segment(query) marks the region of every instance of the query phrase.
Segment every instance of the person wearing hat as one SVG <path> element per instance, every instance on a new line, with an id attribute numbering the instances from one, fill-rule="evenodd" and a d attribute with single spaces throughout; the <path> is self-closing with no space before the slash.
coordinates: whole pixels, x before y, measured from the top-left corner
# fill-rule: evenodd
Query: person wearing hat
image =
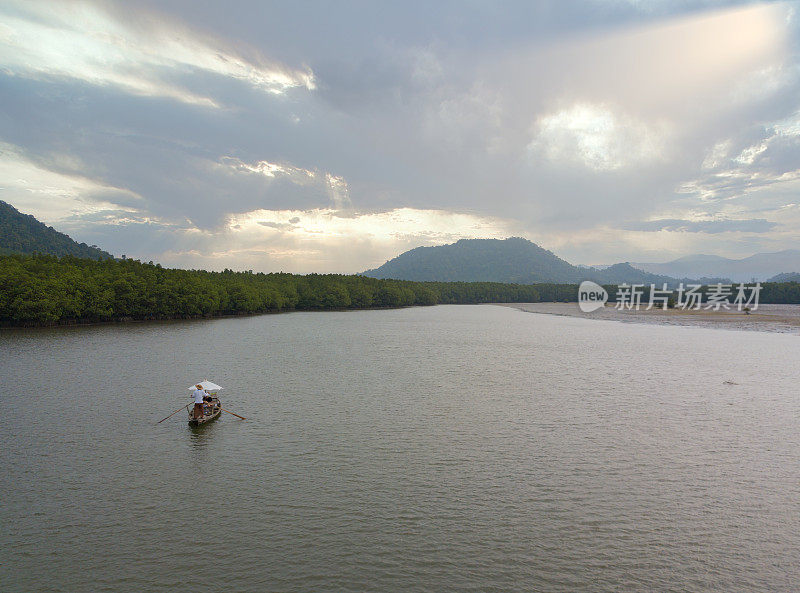
<path id="1" fill-rule="evenodd" d="M 203 407 L 205 392 L 200 384 L 197 384 L 195 389 L 190 396 L 194 401 L 193 419 L 199 419 L 204 416 Z"/>

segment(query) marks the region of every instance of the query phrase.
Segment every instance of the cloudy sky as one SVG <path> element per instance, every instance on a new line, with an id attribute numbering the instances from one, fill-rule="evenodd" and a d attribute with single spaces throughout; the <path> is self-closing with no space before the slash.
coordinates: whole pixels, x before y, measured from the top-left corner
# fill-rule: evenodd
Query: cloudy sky
<path id="1" fill-rule="evenodd" d="M 122 2 L 4 0 L 0 5 L 0 198 L 80 240 L 131 257 L 178 267 L 358 273 L 410 248 L 469 238 L 524 236 L 576 264 L 665 260 L 692 253 L 711 253 L 733 257 L 800 246 L 800 12 L 798 3 L 741 3 L 653 0 L 372 2 L 264 2 L 259 0 L 207 3 L 185 0 Z"/>

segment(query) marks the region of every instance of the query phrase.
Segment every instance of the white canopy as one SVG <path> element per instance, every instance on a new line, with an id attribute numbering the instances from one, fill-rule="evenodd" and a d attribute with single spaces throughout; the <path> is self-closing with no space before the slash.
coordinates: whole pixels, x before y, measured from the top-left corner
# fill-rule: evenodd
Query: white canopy
<path id="1" fill-rule="evenodd" d="M 216 392 L 224 388 L 214 383 L 207 380 L 194 384 L 187 389 L 192 390 L 196 389 L 196 385 L 201 385 L 204 390 L 210 393 Z"/>

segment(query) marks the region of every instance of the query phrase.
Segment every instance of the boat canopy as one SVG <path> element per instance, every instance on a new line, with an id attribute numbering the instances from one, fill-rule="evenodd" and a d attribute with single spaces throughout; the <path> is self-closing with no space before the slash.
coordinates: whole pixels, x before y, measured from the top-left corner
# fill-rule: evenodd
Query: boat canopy
<path id="1" fill-rule="evenodd" d="M 194 390 L 198 384 L 201 385 L 204 390 L 212 394 L 224 388 L 214 383 L 207 380 L 205 380 L 194 384 L 187 389 Z"/>

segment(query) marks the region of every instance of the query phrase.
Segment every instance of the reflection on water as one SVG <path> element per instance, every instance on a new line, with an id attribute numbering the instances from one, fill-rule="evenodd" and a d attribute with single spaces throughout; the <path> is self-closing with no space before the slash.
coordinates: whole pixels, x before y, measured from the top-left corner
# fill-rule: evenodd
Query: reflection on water
<path id="1" fill-rule="evenodd" d="M 197 426 L 188 425 L 188 421 L 186 425 L 189 435 L 189 441 L 195 450 L 204 448 L 213 443 L 214 436 L 214 432 L 212 429 L 214 423 L 208 423 Z"/>
<path id="2" fill-rule="evenodd" d="M 415 591 L 793 591 L 800 580 L 800 441 L 796 370 L 800 339 L 789 335 L 615 323 L 529 314 L 499 306 L 464 306 L 381 311 L 294 314 L 205 321 L 0 332 L 1 407 L 0 544 L 5 553 L 0 578 L 1 591 Z M 188 428 L 185 412 L 157 425 L 157 421 L 186 400 L 186 384 L 206 377 L 224 385 L 225 405 L 248 420 L 226 415 L 202 427 Z"/>

